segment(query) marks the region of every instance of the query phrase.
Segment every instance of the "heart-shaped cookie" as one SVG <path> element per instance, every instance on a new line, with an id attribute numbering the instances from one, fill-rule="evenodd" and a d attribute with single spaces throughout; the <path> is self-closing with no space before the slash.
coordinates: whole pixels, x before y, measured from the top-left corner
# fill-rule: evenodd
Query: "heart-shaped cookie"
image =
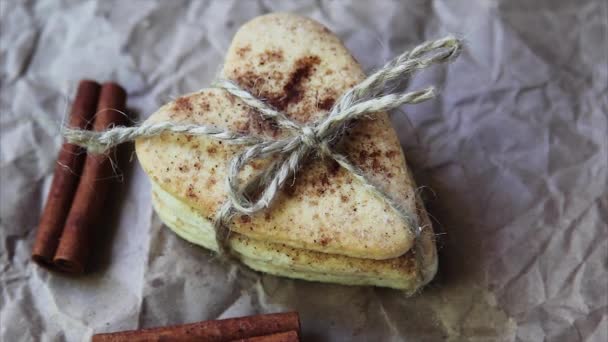
<path id="1" fill-rule="evenodd" d="M 436 267 L 435 248 L 429 228 L 419 238 L 425 252 L 418 270 L 411 251 L 415 239 L 410 229 L 396 212 L 333 161 L 319 158 L 309 158 L 290 184 L 284 188 L 268 210 L 249 216 L 238 216 L 231 222 L 231 246 L 240 256 L 244 263 L 257 270 L 297 278 L 353 284 L 368 284 L 415 290 L 433 277 Z M 233 81 L 300 123 L 311 122 L 325 115 L 339 96 L 364 78 L 361 68 L 335 35 L 321 25 L 309 19 L 287 14 L 271 14 L 251 20 L 237 32 L 229 49 L 221 76 Z M 217 249 L 211 222 L 216 212 L 226 199 L 225 180 L 229 159 L 244 148 L 201 137 L 172 134 L 164 134 L 158 137 L 138 140 L 136 144 L 138 158 L 153 184 L 153 203 L 161 219 L 181 236 L 190 241 L 212 249 Z M 407 211 L 417 215 L 422 225 L 430 225 L 425 211 L 415 194 L 415 185 L 409 173 L 398 139 L 386 113 L 377 113 L 370 118 L 357 121 L 336 147 Z M 220 89 L 208 89 L 179 98 L 161 108 L 146 122 L 167 121 L 211 125 L 249 134 L 274 137 L 288 134 L 235 97 Z M 241 174 L 244 179 L 255 176 L 268 162 L 261 160 L 248 165 Z"/>

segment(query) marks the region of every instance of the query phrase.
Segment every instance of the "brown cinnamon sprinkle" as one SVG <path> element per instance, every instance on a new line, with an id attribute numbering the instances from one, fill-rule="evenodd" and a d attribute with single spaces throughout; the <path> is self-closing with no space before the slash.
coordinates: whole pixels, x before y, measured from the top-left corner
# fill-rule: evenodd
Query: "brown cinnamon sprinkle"
<path id="1" fill-rule="evenodd" d="M 318 103 L 318 108 L 322 110 L 330 110 L 333 106 L 335 102 L 335 99 L 331 97 L 329 97 L 322 100 Z"/>
<path id="2" fill-rule="evenodd" d="M 185 111 L 189 112 L 193 110 L 193 106 L 188 96 L 182 96 L 175 100 L 174 104 L 176 112 L 177 111 Z"/>
<path id="3" fill-rule="evenodd" d="M 296 61 L 295 66 L 295 71 L 291 74 L 288 82 L 283 86 L 283 93 L 268 100 L 270 104 L 274 106 L 277 109 L 281 111 L 285 110 L 290 103 L 297 103 L 302 99 L 304 91 L 303 83 L 310 77 L 314 70 L 314 67 L 320 63 L 320 58 L 317 56 L 306 56 Z"/>
<path id="4" fill-rule="evenodd" d="M 261 98 L 263 98 L 271 105 L 279 111 L 285 111 L 289 105 L 299 103 L 304 97 L 306 89 L 306 83 L 316 70 L 316 66 L 320 64 L 321 60 L 318 56 L 313 55 L 306 56 L 295 61 L 292 72 L 287 75 L 274 71 L 262 74 L 259 74 L 248 70 L 244 71 L 234 70 L 235 80 L 239 85 Z M 284 84 L 281 90 L 276 92 L 263 91 L 266 84 L 266 77 L 276 82 L 283 81 Z M 268 53 L 259 56 L 260 60 L 268 59 Z M 324 99 L 324 105 L 329 104 L 333 99 Z"/>

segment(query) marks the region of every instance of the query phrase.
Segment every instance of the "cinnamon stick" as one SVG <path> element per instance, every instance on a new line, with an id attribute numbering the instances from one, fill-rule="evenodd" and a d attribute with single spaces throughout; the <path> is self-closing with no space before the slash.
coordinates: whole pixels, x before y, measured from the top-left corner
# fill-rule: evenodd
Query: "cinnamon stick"
<path id="1" fill-rule="evenodd" d="M 297 312 L 291 312 L 287 313 L 267 314 L 220 320 L 206 321 L 182 325 L 146 329 L 111 333 L 97 334 L 92 337 L 92 342 L 155 341 L 198 341 L 223 342 L 290 331 L 300 332 L 300 326 L 299 317 Z"/>
<path id="2" fill-rule="evenodd" d="M 54 264 L 58 269 L 72 273 L 83 273 L 91 250 L 95 248 L 91 243 L 91 237 L 94 227 L 103 216 L 103 210 L 108 191 L 108 183 L 113 173 L 109 156 L 102 154 L 88 154 L 86 158 L 80 181 L 54 258 Z M 123 88 L 114 83 L 106 83 L 102 86 L 97 111 L 97 116 L 94 123 L 94 131 L 106 130 L 109 126 L 120 124 L 125 121 L 124 113 L 126 98 L 126 93 Z"/>
<path id="3" fill-rule="evenodd" d="M 231 341 L 232 342 L 296 342 L 300 341 L 298 331 L 289 331 L 285 332 L 253 337 L 248 338 L 244 338 Z"/>
<path id="4" fill-rule="evenodd" d="M 44 266 L 51 266 L 68 213 L 70 209 L 75 192 L 77 188 L 86 154 L 82 148 L 69 143 L 64 143 L 58 155 L 51 186 L 44 209 L 41 216 L 32 252 L 32 260 Z M 96 81 L 84 80 L 79 83 L 76 96 L 70 112 L 69 125 L 74 128 L 87 129 L 95 113 L 100 91 L 100 86 Z"/>

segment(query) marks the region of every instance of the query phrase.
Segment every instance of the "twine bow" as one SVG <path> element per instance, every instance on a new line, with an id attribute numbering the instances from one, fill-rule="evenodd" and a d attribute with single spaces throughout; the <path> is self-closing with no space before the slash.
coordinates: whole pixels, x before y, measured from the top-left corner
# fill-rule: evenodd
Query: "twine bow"
<path id="1" fill-rule="evenodd" d="M 421 44 L 410 51 L 403 53 L 344 94 L 331 109 L 327 116 L 312 124 L 300 124 L 287 117 L 230 80 L 218 80 L 214 86 L 225 90 L 259 112 L 263 117 L 273 119 L 279 127 L 292 133 L 283 138 L 271 139 L 239 134 L 225 129 L 211 126 L 165 122 L 146 124 L 134 127 L 118 127 L 102 132 L 66 128 L 63 133 L 69 142 L 86 147 L 92 152 L 100 153 L 121 143 L 168 133 L 206 136 L 233 144 L 249 146 L 231 160 L 225 182 L 228 198 L 216 214 L 214 222 L 220 254 L 229 255 L 228 236 L 230 231 L 229 223 L 235 214 L 251 215 L 268 208 L 287 179 L 298 171 L 304 159 L 312 153 L 331 158 L 397 212 L 401 218 L 407 222 L 414 236 L 418 237 L 422 229 L 419 225 L 417 215 L 407 212 L 367 177 L 360 168 L 354 165 L 343 155 L 335 151 L 333 147 L 344 131 L 348 129 L 347 124 L 365 115 L 394 109 L 405 104 L 415 104 L 432 98 L 436 95 L 433 87 L 411 92 L 400 90 L 408 76 L 433 64 L 449 61 L 459 54 L 462 44 L 458 39 L 450 36 Z M 245 165 L 256 159 L 266 158 L 272 156 L 278 157 L 259 175 L 244 185 L 240 184 L 238 176 Z M 420 244 L 416 243 L 417 263 L 421 257 Z M 253 192 L 260 193 L 253 201 L 250 196 Z"/>

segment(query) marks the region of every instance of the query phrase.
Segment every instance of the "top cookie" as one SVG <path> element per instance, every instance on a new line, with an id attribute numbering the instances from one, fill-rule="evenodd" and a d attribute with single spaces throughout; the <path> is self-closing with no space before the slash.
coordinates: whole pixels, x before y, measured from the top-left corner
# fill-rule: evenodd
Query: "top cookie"
<path id="1" fill-rule="evenodd" d="M 407 226 L 390 207 L 371 194 L 348 173 L 332 161 L 312 158 L 304 164 L 292 183 L 285 187 L 268 210 L 252 215 L 234 218 L 232 229 L 253 239 L 283 244 L 296 248 L 368 259 L 387 259 L 402 255 L 412 247 L 413 238 Z M 340 95 L 365 78 L 361 68 L 336 36 L 315 21 L 289 14 L 270 14 L 255 19 L 244 25 L 236 34 L 227 55 L 221 76 L 235 81 L 291 118 L 302 123 L 313 121 L 325 115 Z M 209 219 L 213 219 L 215 212 L 226 199 L 224 180 L 229 160 L 243 148 L 204 138 L 167 134 L 156 138 L 139 140 L 136 144 L 137 153 L 143 167 L 153 181 L 165 190 L 196 209 Z M 371 118 L 357 121 L 337 148 L 407 210 L 416 213 L 415 185 L 410 175 L 396 134 L 386 113 L 375 113 Z M 234 97 L 219 89 L 210 89 L 184 96 L 158 109 L 148 120 L 214 125 L 249 134 L 272 136 L 287 134 Z M 245 168 L 242 176 L 245 180 L 260 171 L 268 161 L 257 161 Z"/>

